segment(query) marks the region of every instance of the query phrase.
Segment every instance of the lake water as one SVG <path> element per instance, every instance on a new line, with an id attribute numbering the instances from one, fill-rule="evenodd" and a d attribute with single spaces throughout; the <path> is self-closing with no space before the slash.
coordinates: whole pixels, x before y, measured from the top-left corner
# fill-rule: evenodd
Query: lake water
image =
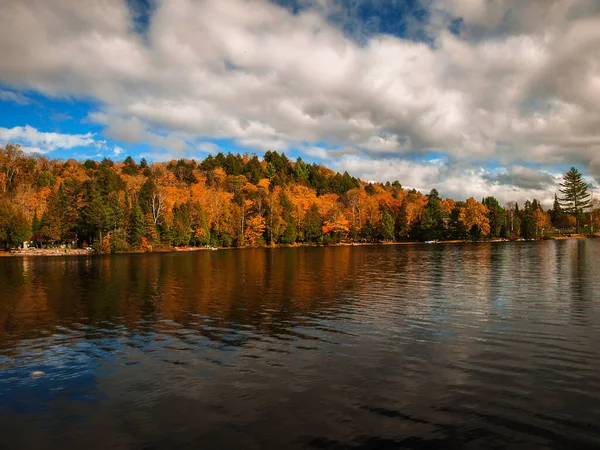
<path id="1" fill-rule="evenodd" d="M 90 449 L 307 448 L 330 449 L 447 448 L 591 448 L 600 446 L 600 239 L 517 243 L 232 250 L 190 253 L 44 258 L 0 258 L 0 449 Z M 31 377 L 33 371 L 44 371 L 44 376 Z"/>

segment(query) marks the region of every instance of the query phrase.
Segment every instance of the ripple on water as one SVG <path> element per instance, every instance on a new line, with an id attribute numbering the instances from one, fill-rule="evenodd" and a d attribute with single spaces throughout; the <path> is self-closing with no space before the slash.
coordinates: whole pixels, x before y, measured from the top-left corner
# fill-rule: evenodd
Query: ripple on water
<path id="1" fill-rule="evenodd" d="M 227 251 L 210 254 L 144 255 L 86 259 L 26 266 L 18 259 L 0 258 L 0 359 L 0 448 L 64 447 L 111 448 L 197 448 L 201 443 L 216 448 L 592 448 L 600 445 L 600 310 L 595 293 L 600 289 L 600 241 L 580 241 L 444 246 L 386 246 L 336 248 Z"/>

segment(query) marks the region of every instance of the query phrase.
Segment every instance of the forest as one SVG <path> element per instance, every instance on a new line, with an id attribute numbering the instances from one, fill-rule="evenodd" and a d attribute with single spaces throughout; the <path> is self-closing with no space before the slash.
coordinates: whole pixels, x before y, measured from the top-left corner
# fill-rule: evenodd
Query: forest
<path id="1" fill-rule="evenodd" d="M 362 181 L 346 173 L 337 173 L 321 165 L 305 163 L 300 157 L 294 160 L 274 151 L 267 151 L 262 159 L 255 155 L 217 154 L 201 161 L 184 159 L 149 164 L 144 158 L 137 162 L 131 157 L 117 163 L 109 159 L 84 161 L 49 159 L 42 155 L 26 155 L 17 144 L 8 144 L 0 148 L 0 247 L 8 249 L 23 246 L 24 242 L 37 247 L 67 246 L 93 249 L 100 253 L 147 251 L 183 246 L 244 247 L 286 245 L 329 245 L 334 244 L 415 241 L 506 239 L 539 239 L 561 230 L 600 227 L 600 222 L 588 204 L 573 208 L 568 201 L 557 196 L 553 208 L 545 212 L 538 200 L 501 205 L 495 197 L 460 201 L 441 197 L 435 188 L 426 194 L 403 188 L 400 181 L 373 183 Z"/>

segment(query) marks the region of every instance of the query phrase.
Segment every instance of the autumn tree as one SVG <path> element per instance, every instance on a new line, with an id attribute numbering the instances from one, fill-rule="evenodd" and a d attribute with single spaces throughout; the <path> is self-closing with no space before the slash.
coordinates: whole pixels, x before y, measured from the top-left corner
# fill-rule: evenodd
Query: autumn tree
<path id="1" fill-rule="evenodd" d="M 245 233 L 245 238 L 246 244 L 251 246 L 255 246 L 259 244 L 263 241 L 263 235 L 266 229 L 265 219 L 259 215 L 253 215 L 248 219 L 246 228 Z"/>
<path id="2" fill-rule="evenodd" d="M 536 237 L 542 237 L 547 229 L 551 227 L 550 215 L 546 212 L 540 206 L 534 210 L 533 215 L 533 219 L 536 229 Z"/>
<path id="3" fill-rule="evenodd" d="M 490 231 L 490 224 L 487 216 L 489 212 L 486 206 L 478 202 L 471 196 L 460 209 L 458 220 L 462 224 L 472 237 L 476 238 L 489 236 Z"/>
<path id="4" fill-rule="evenodd" d="M 206 245 L 210 244 L 210 230 L 205 211 L 201 204 L 197 201 L 192 201 L 189 202 L 190 225 L 192 234 L 191 241 L 197 245 Z"/>
<path id="5" fill-rule="evenodd" d="M 20 163 L 24 156 L 24 154 L 19 144 L 12 144 L 8 143 L 4 148 L 0 148 L 0 171 L 4 176 L 2 189 L 6 192 L 10 192 L 14 187 L 20 167 Z"/>

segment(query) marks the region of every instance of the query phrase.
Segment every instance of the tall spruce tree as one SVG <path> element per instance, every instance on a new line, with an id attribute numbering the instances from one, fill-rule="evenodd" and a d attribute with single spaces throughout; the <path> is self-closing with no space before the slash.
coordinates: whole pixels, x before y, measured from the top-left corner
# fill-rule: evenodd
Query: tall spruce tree
<path id="1" fill-rule="evenodd" d="M 555 193 L 555 198 L 552 210 L 550 210 L 550 214 L 551 220 L 552 225 L 557 228 L 565 228 L 569 226 L 569 222 L 567 214 L 564 211 L 561 206 L 557 196 Z"/>
<path id="2" fill-rule="evenodd" d="M 561 188 L 559 189 L 563 196 L 560 200 L 562 206 L 566 212 L 575 216 L 576 222 L 576 230 L 579 234 L 580 222 L 580 216 L 584 211 L 587 208 L 591 207 L 590 195 L 587 190 L 587 184 L 583 181 L 581 173 L 575 168 L 573 167 L 564 174 L 564 181 L 560 184 Z"/>

